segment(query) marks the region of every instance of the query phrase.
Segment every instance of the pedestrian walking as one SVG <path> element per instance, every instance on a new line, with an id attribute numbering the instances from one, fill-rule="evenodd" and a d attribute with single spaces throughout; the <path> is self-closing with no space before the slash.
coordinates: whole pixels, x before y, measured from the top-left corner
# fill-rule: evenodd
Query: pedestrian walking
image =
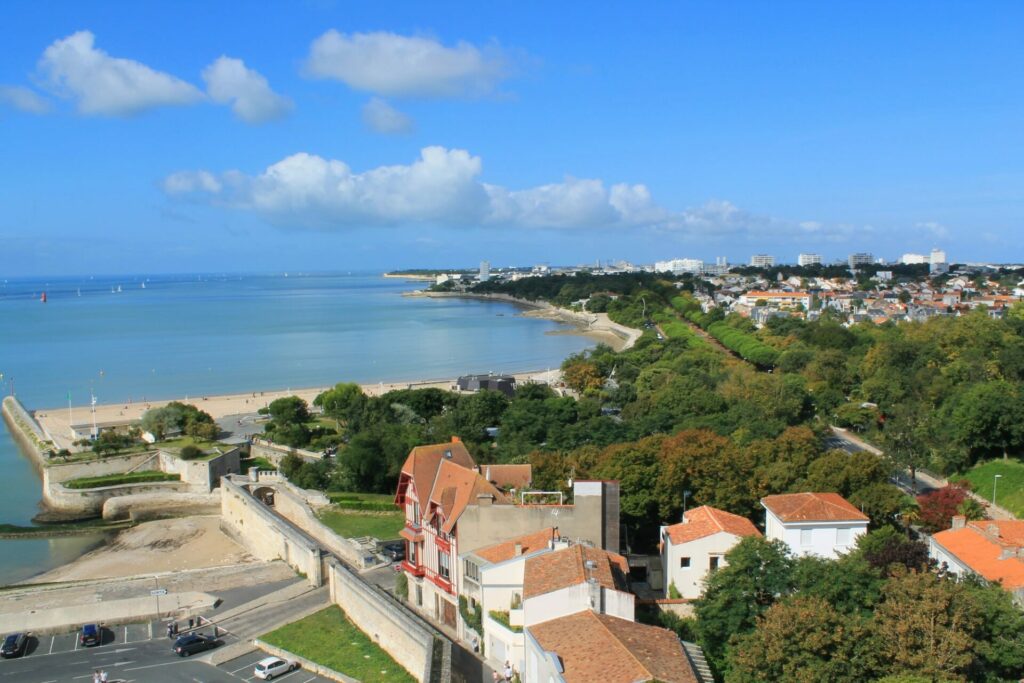
<path id="1" fill-rule="evenodd" d="M 174 637 L 173 625 L 168 623 L 167 628 L 167 636 L 169 639 Z"/>
<path id="2" fill-rule="evenodd" d="M 100 675 L 100 683 L 108 683 L 108 674 L 105 670 L 101 670 Z"/>
<path id="3" fill-rule="evenodd" d="M 188 623 L 188 627 L 190 631 L 193 628 L 194 624 L 194 620 L 193 618 L 189 618 Z"/>
<path id="4" fill-rule="evenodd" d="M 94 670 L 93 679 L 93 683 L 100 683 L 100 674 L 98 669 Z"/>

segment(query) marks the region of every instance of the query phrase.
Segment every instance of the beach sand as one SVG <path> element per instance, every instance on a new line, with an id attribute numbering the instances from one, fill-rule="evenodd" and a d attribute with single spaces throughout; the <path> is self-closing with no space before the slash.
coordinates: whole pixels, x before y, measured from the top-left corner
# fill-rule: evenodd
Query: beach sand
<path id="1" fill-rule="evenodd" d="M 225 395 L 193 396 L 171 399 L 194 405 L 216 419 L 228 416 L 254 413 L 277 398 L 296 395 L 311 404 L 316 396 L 331 387 L 323 387 L 262 391 Z M 139 420 L 148 409 L 165 405 L 171 400 L 96 405 L 96 423 L 124 423 Z M 71 448 L 71 443 L 68 408 L 64 407 L 36 410 L 34 416 L 41 426 L 54 440 L 58 448 Z M 378 396 L 393 390 L 412 388 L 429 388 L 454 389 L 455 378 L 370 383 L 361 385 L 365 394 L 372 396 Z M 529 381 L 556 384 L 560 381 L 560 369 L 513 373 L 519 382 Z M 91 422 L 92 416 L 88 406 L 78 406 L 71 409 L 71 418 L 75 424 Z"/>
<path id="2" fill-rule="evenodd" d="M 30 579 L 29 583 L 38 583 L 123 577 L 141 574 L 209 568 L 256 561 L 244 549 L 220 530 L 220 516 L 195 516 L 146 522 L 121 532 L 113 539 L 99 548 L 67 564 Z"/>

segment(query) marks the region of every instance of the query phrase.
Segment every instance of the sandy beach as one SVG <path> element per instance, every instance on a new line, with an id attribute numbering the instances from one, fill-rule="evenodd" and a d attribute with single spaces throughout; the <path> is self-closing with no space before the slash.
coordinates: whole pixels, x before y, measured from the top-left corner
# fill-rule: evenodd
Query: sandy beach
<path id="1" fill-rule="evenodd" d="M 121 532 L 108 543 L 67 564 L 30 579 L 29 583 L 38 583 L 113 578 L 172 571 L 190 570 L 224 566 L 256 561 L 245 550 L 221 531 L 219 516 L 195 516 L 146 522 Z"/>
<path id="2" fill-rule="evenodd" d="M 165 405 L 173 400 L 194 405 L 217 419 L 228 416 L 254 413 L 277 398 L 296 395 L 311 404 L 315 397 L 331 386 L 308 388 L 287 388 L 283 390 L 253 392 L 223 395 L 197 396 L 192 395 L 168 400 L 114 404 L 96 405 L 96 423 L 118 422 L 122 423 L 139 420 L 148 409 Z M 67 407 L 35 410 L 34 416 L 44 430 L 52 437 L 59 448 L 70 447 L 69 411 Z M 367 395 L 378 396 L 393 390 L 412 388 L 429 388 L 454 389 L 456 378 L 445 378 L 373 383 L 360 385 Z M 534 382 L 557 384 L 560 380 L 560 369 L 545 370 L 517 373 L 512 373 L 519 382 Z M 92 417 L 88 406 L 78 406 L 71 409 L 71 419 L 76 424 L 90 422 Z"/>

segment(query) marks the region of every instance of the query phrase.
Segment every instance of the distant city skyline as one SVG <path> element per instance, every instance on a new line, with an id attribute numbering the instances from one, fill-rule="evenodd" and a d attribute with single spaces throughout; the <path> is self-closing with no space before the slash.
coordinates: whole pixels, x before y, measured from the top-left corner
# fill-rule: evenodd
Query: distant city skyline
<path id="1" fill-rule="evenodd" d="M 571 3 L 506 7 L 447 3 L 359 6 L 326 1 L 286 5 L 162 2 L 111 5 L 15 0 L 5 5 L 0 76 L 0 276 L 119 273 L 381 269 L 472 264 L 586 263 L 610 257 L 640 263 L 687 257 L 743 263 L 759 252 L 793 263 L 800 253 L 820 254 L 826 264 L 861 251 L 891 260 L 939 247 L 959 261 L 1024 261 L 1024 130 L 1019 124 L 1024 105 L 1024 52 L 1018 48 L 1024 5 L 1008 2 L 967 5 L 924 3 L 649 4 L 639 14 L 633 7 Z"/>

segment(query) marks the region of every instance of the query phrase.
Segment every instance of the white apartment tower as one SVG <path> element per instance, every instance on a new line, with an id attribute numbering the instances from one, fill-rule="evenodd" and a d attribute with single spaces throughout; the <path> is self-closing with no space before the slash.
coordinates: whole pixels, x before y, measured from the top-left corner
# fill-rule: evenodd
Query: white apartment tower
<path id="1" fill-rule="evenodd" d="M 750 261 L 750 266 L 755 267 L 773 267 L 775 264 L 775 257 L 767 254 L 756 254 L 751 256 Z"/>
<path id="2" fill-rule="evenodd" d="M 933 248 L 930 253 L 928 261 L 931 265 L 944 264 L 948 262 L 947 259 L 946 252 L 937 248 Z"/>
<path id="3" fill-rule="evenodd" d="M 479 274 L 478 278 L 480 282 L 485 282 L 489 280 L 489 270 L 490 266 L 489 261 L 480 261 Z"/>
<path id="4" fill-rule="evenodd" d="M 812 253 L 800 253 L 798 256 L 798 265 L 801 266 L 820 265 L 822 262 L 822 257 L 820 254 Z"/>
<path id="5" fill-rule="evenodd" d="M 848 258 L 848 264 L 850 269 L 855 269 L 861 266 L 874 264 L 874 258 L 872 254 L 865 252 L 856 253 L 850 254 Z"/>

